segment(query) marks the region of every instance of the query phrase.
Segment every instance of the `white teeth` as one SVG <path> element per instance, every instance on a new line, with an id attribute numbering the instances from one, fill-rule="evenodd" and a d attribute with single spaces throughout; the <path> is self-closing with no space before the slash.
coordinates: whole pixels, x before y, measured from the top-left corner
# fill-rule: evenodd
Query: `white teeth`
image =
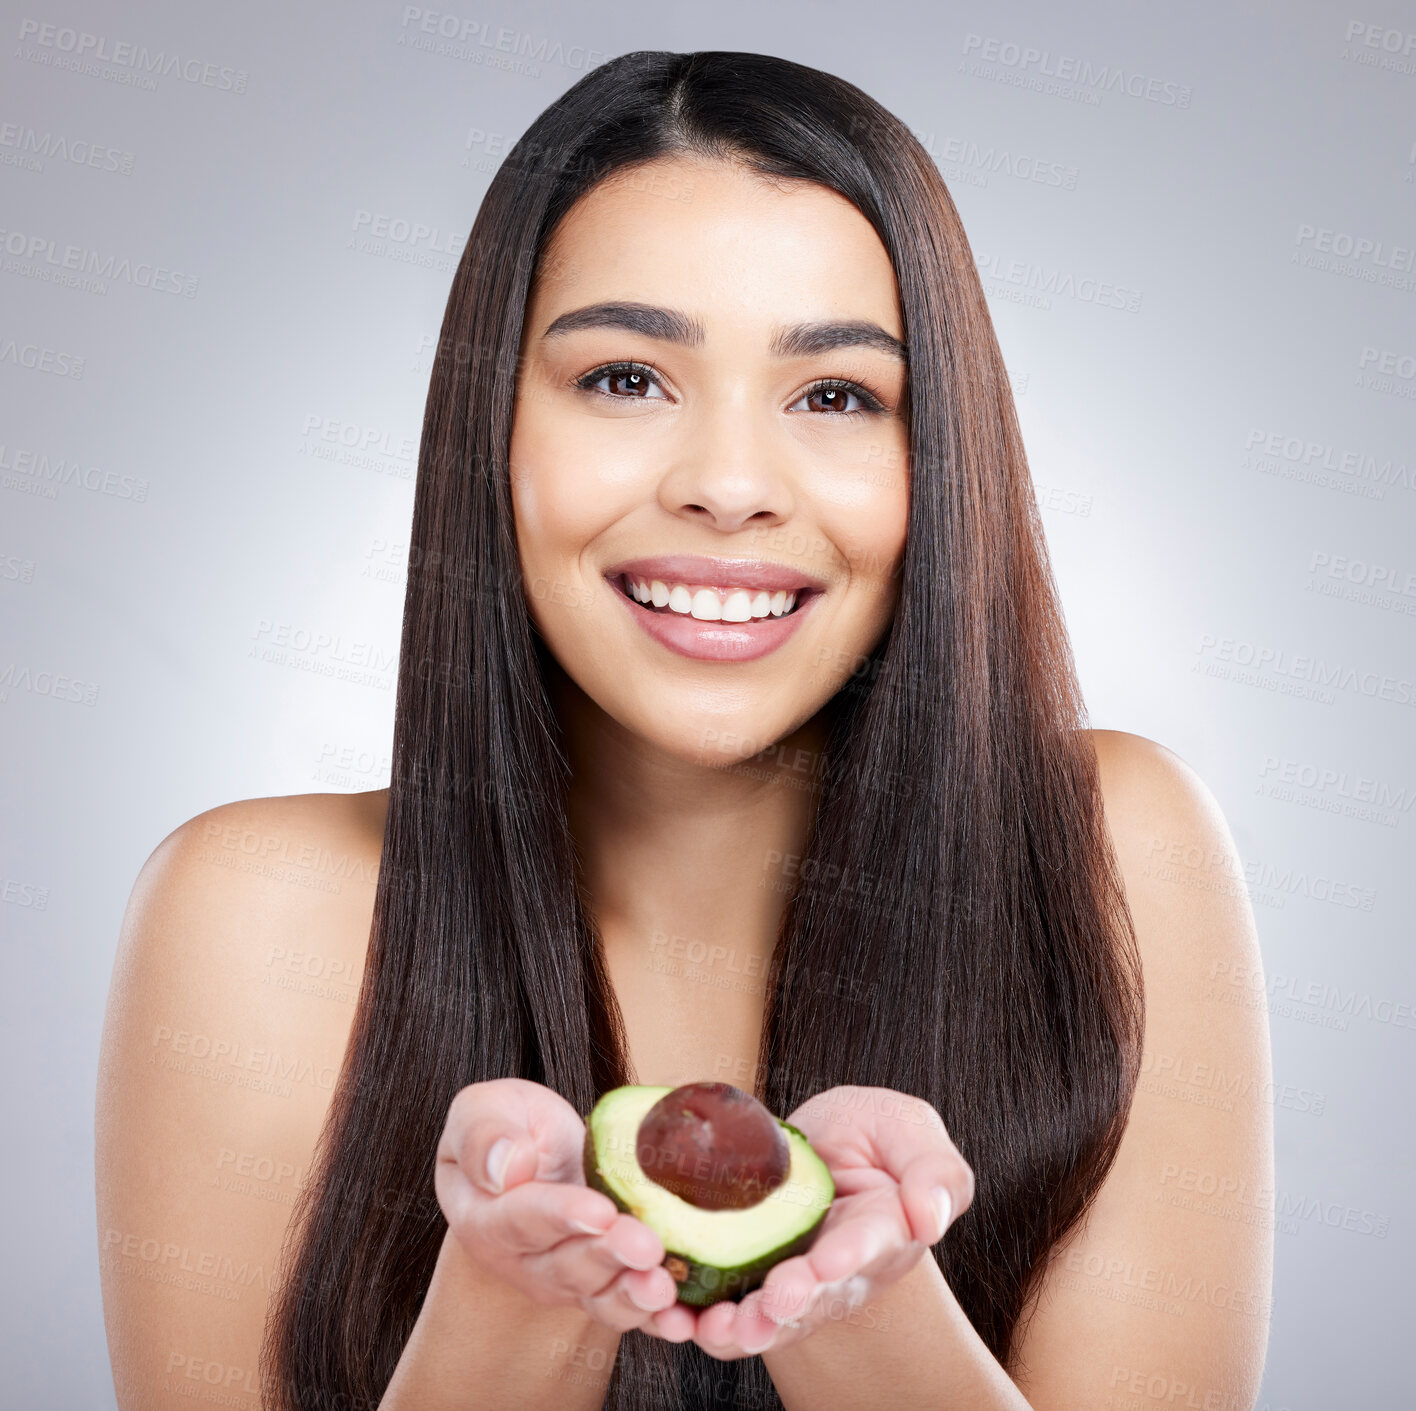
<path id="1" fill-rule="evenodd" d="M 630 594 L 637 602 L 706 621 L 745 622 L 770 616 L 782 616 L 792 611 L 798 596 L 797 592 L 754 590 L 743 588 L 727 590 L 726 595 L 707 587 L 693 588 L 681 583 L 669 584 L 660 579 L 647 580 L 626 575 L 625 580 Z"/>
<path id="2" fill-rule="evenodd" d="M 700 620 L 721 620 L 724 615 L 724 606 L 722 598 L 714 590 L 703 588 L 694 593 L 691 601 L 690 612 L 693 617 Z"/>
<path id="3" fill-rule="evenodd" d="M 728 621 L 750 621 L 752 616 L 752 596 L 745 590 L 733 590 L 722 605 L 722 619 Z"/>

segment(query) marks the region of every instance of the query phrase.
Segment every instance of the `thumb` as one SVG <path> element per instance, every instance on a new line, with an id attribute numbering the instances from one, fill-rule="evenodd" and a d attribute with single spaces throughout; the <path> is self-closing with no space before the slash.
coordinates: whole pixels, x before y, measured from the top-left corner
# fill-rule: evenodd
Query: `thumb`
<path id="1" fill-rule="evenodd" d="M 502 1079 L 468 1085 L 454 1097 L 440 1147 L 441 1157 L 457 1163 L 469 1183 L 486 1194 L 498 1195 L 517 1185 L 536 1179 L 574 1181 L 579 1172 L 585 1125 L 570 1104 L 551 1090 L 526 1080 Z"/>
<path id="2" fill-rule="evenodd" d="M 516 1136 L 504 1135 L 497 1137 L 486 1150 L 486 1156 L 479 1170 L 472 1173 L 475 1183 L 490 1194 L 498 1195 L 535 1177 L 539 1163 L 539 1154 L 529 1137 L 524 1133 Z"/>
<path id="3" fill-rule="evenodd" d="M 933 1245 L 941 1239 L 949 1226 L 972 1202 L 974 1183 L 971 1169 L 955 1154 L 932 1151 L 920 1155 L 907 1166 L 900 1180 L 901 1201 L 914 1238 L 926 1245 Z"/>

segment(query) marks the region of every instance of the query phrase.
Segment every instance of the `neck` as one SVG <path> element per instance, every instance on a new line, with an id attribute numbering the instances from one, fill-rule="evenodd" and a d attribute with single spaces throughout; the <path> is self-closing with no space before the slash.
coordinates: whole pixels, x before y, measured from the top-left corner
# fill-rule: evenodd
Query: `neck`
<path id="1" fill-rule="evenodd" d="M 572 773 L 567 804 L 569 826 L 579 856 L 585 901 L 608 951 L 692 947 L 691 954 L 708 954 L 715 945 L 739 957 L 770 957 L 815 814 L 817 772 L 829 725 L 822 711 L 768 750 L 745 761 L 699 763 L 668 752 L 621 726 L 561 673 L 553 690 Z"/>

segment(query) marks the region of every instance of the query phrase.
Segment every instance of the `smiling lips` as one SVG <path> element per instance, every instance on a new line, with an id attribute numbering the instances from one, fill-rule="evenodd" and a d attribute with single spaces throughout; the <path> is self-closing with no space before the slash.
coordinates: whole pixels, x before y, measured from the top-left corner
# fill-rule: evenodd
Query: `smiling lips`
<path id="1" fill-rule="evenodd" d="M 641 627 L 662 644 L 679 654 L 703 660 L 746 661 L 765 655 L 787 641 L 825 586 L 819 579 L 795 569 L 761 560 L 729 560 L 690 555 L 669 555 L 630 561 L 613 566 L 605 575 Z"/>
<path id="2" fill-rule="evenodd" d="M 743 588 L 724 590 L 680 583 L 667 584 L 659 578 L 648 580 L 620 574 L 618 581 L 624 590 L 639 602 L 655 609 L 691 616 L 697 620 L 743 622 L 791 613 L 797 598 L 797 592 L 754 590 Z"/>

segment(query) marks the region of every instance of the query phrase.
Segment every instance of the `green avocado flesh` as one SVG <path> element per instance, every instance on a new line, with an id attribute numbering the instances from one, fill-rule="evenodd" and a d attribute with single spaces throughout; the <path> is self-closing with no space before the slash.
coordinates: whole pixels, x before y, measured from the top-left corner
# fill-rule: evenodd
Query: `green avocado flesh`
<path id="1" fill-rule="evenodd" d="M 832 1177 L 803 1134 L 789 1124 L 779 1122 L 787 1135 L 790 1157 L 786 1178 L 760 1202 L 742 1209 L 704 1209 L 687 1202 L 648 1176 L 637 1160 L 637 1133 L 646 1113 L 673 1088 L 665 1086 L 623 1086 L 602 1095 L 587 1120 L 584 1166 L 587 1184 L 609 1196 L 619 1208 L 640 1220 L 658 1234 L 666 1249 L 665 1265 L 677 1282 L 679 1302 L 698 1307 L 741 1296 L 762 1284 L 773 1265 L 809 1249 L 836 1194 Z"/>

